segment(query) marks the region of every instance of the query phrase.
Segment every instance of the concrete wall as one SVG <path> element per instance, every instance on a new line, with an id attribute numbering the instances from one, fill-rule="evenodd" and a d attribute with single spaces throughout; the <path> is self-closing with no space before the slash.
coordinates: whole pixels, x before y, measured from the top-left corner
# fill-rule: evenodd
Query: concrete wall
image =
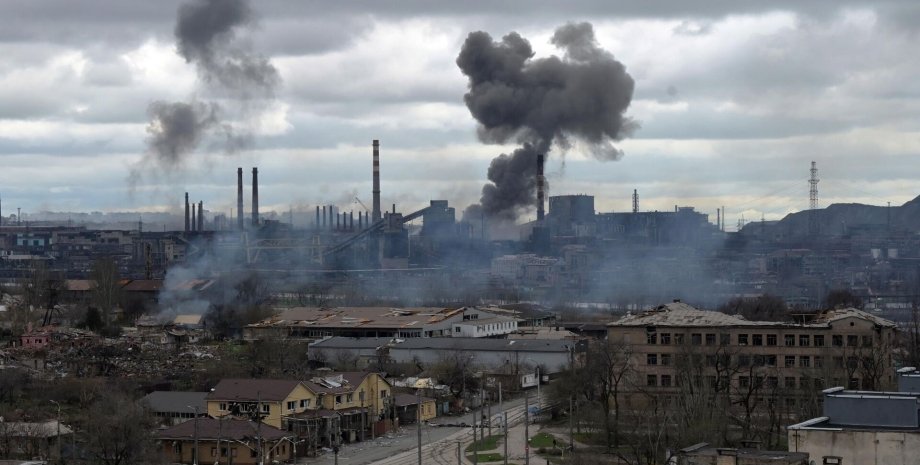
<path id="1" fill-rule="evenodd" d="M 917 451 L 920 451 L 920 431 L 901 432 L 889 431 L 829 430 L 808 429 L 788 430 L 789 451 L 809 452 L 810 459 L 820 465 L 824 456 L 841 456 L 843 465 L 912 465 L 918 463 Z"/>
<path id="2" fill-rule="evenodd" d="M 390 349 L 390 358 L 399 363 L 408 363 L 417 360 L 424 364 L 430 364 L 437 363 L 441 358 L 458 351 L 473 357 L 473 363 L 490 368 L 499 368 L 507 365 L 530 366 L 540 365 L 546 369 L 548 374 L 555 373 L 569 366 L 569 352 L 484 351 L 470 350 L 459 350 L 455 349 L 445 350 L 422 349 L 418 350 L 410 349 L 402 349 L 397 346 Z"/>

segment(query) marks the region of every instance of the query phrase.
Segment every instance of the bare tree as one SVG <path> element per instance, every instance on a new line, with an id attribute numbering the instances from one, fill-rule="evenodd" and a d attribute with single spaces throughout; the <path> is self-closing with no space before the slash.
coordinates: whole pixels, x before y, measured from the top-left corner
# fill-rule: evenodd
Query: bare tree
<path id="1" fill-rule="evenodd" d="M 94 304 L 101 312 L 103 321 L 105 325 L 113 324 L 112 317 L 113 310 L 120 305 L 122 293 L 119 270 L 115 261 L 109 257 L 104 257 L 96 260 L 93 264 L 91 275 L 94 282 L 94 286 L 92 290 L 92 296 Z"/>
<path id="2" fill-rule="evenodd" d="M 156 459 L 151 441 L 152 419 L 137 403 L 125 395 L 117 392 L 105 399 L 98 401 L 89 408 L 87 412 L 85 440 L 87 452 L 98 463 L 104 465 L 122 465 L 156 463 Z"/>

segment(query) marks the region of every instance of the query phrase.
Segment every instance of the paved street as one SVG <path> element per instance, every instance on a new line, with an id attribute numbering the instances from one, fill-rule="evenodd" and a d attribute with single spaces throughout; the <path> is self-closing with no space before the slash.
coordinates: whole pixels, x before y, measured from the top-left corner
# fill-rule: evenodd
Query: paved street
<path id="1" fill-rule="evenodd" d="M 361 443 L 345 445 L 338 455 L 338 464 L 343 465 L 417 465 L 417 431 L 414 424 L 402 428 L 396 433 Z M 423 463 L 427 464 L 452 465 L 457 463 L 456 450 L 458 440 L 464 449 L 472 440 L 472 428 L 444 427 L 434 427 L 422 425 Z M 509 424 L 513 424 L 523 416 L 524 398 L 517 398 L 503 403 L 509 415 Z M 478 421 L 481 409 L 461 416 L 438 417 L 434 423 L 473 423 L 474 419 Z M 316 458 L 302 459 L 300 463 L 322 465 L 332 465 L 336 462 L 332 453 Z M 500 412 L 496 403 L 492 408 L 492 415 L 497 416 Z M 499 434 L 497 425 L 493 430 L 493 434 Z"/>

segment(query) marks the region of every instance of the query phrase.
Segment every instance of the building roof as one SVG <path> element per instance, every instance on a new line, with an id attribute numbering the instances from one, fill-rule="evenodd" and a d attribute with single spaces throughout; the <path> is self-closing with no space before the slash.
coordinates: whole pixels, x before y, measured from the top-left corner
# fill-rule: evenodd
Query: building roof
<path id="1" fill-rule="evenodd" d="M 888 431 L 907 431 L 920 432 L 920 393 L 902 392 L 860 391 L 846 390 L 840 386 L 823 390 L 823 416 L 790 426 L 787 429 L 847 430 Z"/>
<path id="2" fill-rule="evenodd" d="M 364 379 L 372 374 L 368 372 L 334 372 L 311 378 L 310 380 L 304 381 L 304 385 L 317 394 L 334 394 L 354 392 L 364 380 Z M 387 381 L 383 380 L 384 383 L 388 385 Z"/>
<path id="3" fill-rule="evenodd" d="M 426 325 L 440 323 L 452 317 L 462 314 L 464 309 L 427 308 L 354 307 L 320 308 L 316 307 L 295 307 L 284 311 L 278 315 L 247 326 L 252 328 L 263 327 L 372 328 L 420 328 Z"/>
<path id="4" fill-rule="evenodd" d="M 145 279 L 135 279 L 137 280 L 132 280 L 124 284 L 123 289 L 127 292 L 157 292 L 161 290 L 163 286 L 163 280 Z"/>
<path id="5" fill-rule="evenodd" d="M 172 412 L 191 413 L 194 407 L 198 407 L 200 413 L 206 413 L 207 409 L 206 402 L 207 392 L 167 391 L 153 391 L 140 400 L 149 407 L 153 412 Z"/>
<path id="6" fill-rule="evenodd" d="M 13 437 L 32 437 L 49 438 L 56 437 L 59 430 L 61 435 L 73 434 L 73 430 L 61 422 L 60 427 L 57 420 L 49 420 L 42 422 L 0 422 L 1 427 L 5 430 L 3 434 Z"/>
<path id="7" fill-rule="evenodd" d="M 407 338 L 392 346 L 391 350 L 396 349 L 419 350 L 429 349 L 442 350 L 487 351 L 518 351 L 541 352 L 569 352 L 575 341 L 565 340 L 559 340 L 505 339 L 475 338 L 451 338 Z"/>
<path id="8" fill-rule="evenodd" d="M 203 317 L 203 315 L 197 314 L 185 314 L 183 315 L 177 315 L 173 320 L 173 324 L 178 325 L 183 325 L 194 326 L 201 325 Z"/>
<path id="9" fill-rule="evenodd" d="M 397 393 L 393 396 L 394 398 L 394 405 L 397 407 L 404 407 L 412 405 L 417 405 L 419 398 L 416 397 L 416 395 L 407 393 Z M 423 396 L 419 399 L 424 403 L 431 402 L 435 402 L 435 399 Z"/>
<path id="10" fill-rule="evenodd" d="M 634 314 L 629 313 L 618 320 L 607 325 L 609 327 L 659 326 L 674 327 L 701 327 L 724 326 L 751 327 L 757 326 L 823 328 L 829 328 L 834 322 L 849 318 L 856 318 L 866 320 L 876 325 L 884 327 L 896 327 L 894 323 L 861 310 L 852 308 L 828 310 L 820 313 L 810 322 L 803 324 L 774 321 L 750 321 L 739 315 L 731 315 L 716 311 L 706 310 L 701 310 L 682 302 L 676 301 Z"/>
<path id="11" fill-rule="evenodd" d="M 708 443 L 701 443 L 679 450 L 681 456 L 703 456 L 710 457 L 727 455 L 731 455 L 747 459 L 757 459 L 757 463 L 765 463 L 774 462 L 786 464 L 791 462 L 798 463 L 802 463 L 809 458 L 809 454 L 805 452 L 776 451 L 747 448 L 722 448 L 710 446 Z"/>
<path id="12" fill-rule="evenodd" d="M 381 338 L 377 337 L 360 338 L 346 337 L 331 337 L 312 343 L 308 346 L 312 349 L 321 349 L 325 348 L 332 349 L 378 349 L 388 345 L 394 342 L 395 338 L 385 337 Z"/>
<path id="13" fill-rule="evenodd" d="M 263 423 L 260 429 L 256 422 L 229 418 L 223 420 L 204 417 L 196 420 L 190 420 L 157 432 L 155 436 L 162 440 L 194 440 L 196 433 L 196 422 L 197 424 L 197 437 L 201 440 L 214 440 L 218 439 L 243 441 L 256 438 L 260 435 L 265 440 L 272 441 L 291 436 L 291 433 Z"/>
<path id="14" fill-rule="evenodd" d="M 207 396 L 207 400 L 251 401 L 280 402 L 287 398 L 294 389 L 302 383 L 296 380 L 268 379 L 222 379 Z"/>

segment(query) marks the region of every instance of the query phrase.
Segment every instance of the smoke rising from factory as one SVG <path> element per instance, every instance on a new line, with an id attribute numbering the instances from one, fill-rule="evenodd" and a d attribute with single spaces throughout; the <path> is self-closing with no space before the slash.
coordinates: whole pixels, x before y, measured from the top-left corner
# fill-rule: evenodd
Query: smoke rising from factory
<path id="1" fill-rule="evenodd" d="M 625 115 L 633 94 L 634 82 L 622 63 L 618 62 L 611 53 L 598 47 L 591 23 L 569 23 L 558 28 L 550 41 L 565 54 L 535 59 L 531 44 L 514 31 L 496 42 L 488 33 L 480 31 L 469 34 L 456 61 L 461 70 L 469 79 L 469 90 L 464 97 L 465 104 L 479 124 L 478 135 L 483 142 L 492 143 L 516 142 L 523 145 L 510 154 L 502 154 L 493 160 L 488 171 L 489 183 L 483 187 L 481 201 L 483 212 L 490 217 L 514 219 L 520 209 L 533 205 L 535 196 L 536 157 L 556 147 L 565 152 L 576 141 L 587 147 L 590 154 L 600 160 L 617 160 L 623 153 L 613 144 L 629 134 L 638 125 Z"/>
<path id="2" fill-rule="evenodd" d="M 151 165 L 167 173 L 181 169 L 188 156 L 206 141 L 212 141 L 215 148 L 228 154 L 250 146 L 254 129 L 247 121 L 251 113 L 263 109 L 270 103 L 281 80 L 277 71 L 267 58 L 250 50 L 237 36 L 240 31 L 253 25 L 255 16 L 246 0 L 194 0 L 179 7 L 175 32 L 177 51 L 188 63 L 194 64 L 204 93 L 216 97 L 213 101 L 204 102 L 193 99 L 187 102 L 173 102 L 155 101 L 148 107 L 147 148 L 142 164 L 133 170 L 132 181 L 140 177 L 140 170 Z"/>

